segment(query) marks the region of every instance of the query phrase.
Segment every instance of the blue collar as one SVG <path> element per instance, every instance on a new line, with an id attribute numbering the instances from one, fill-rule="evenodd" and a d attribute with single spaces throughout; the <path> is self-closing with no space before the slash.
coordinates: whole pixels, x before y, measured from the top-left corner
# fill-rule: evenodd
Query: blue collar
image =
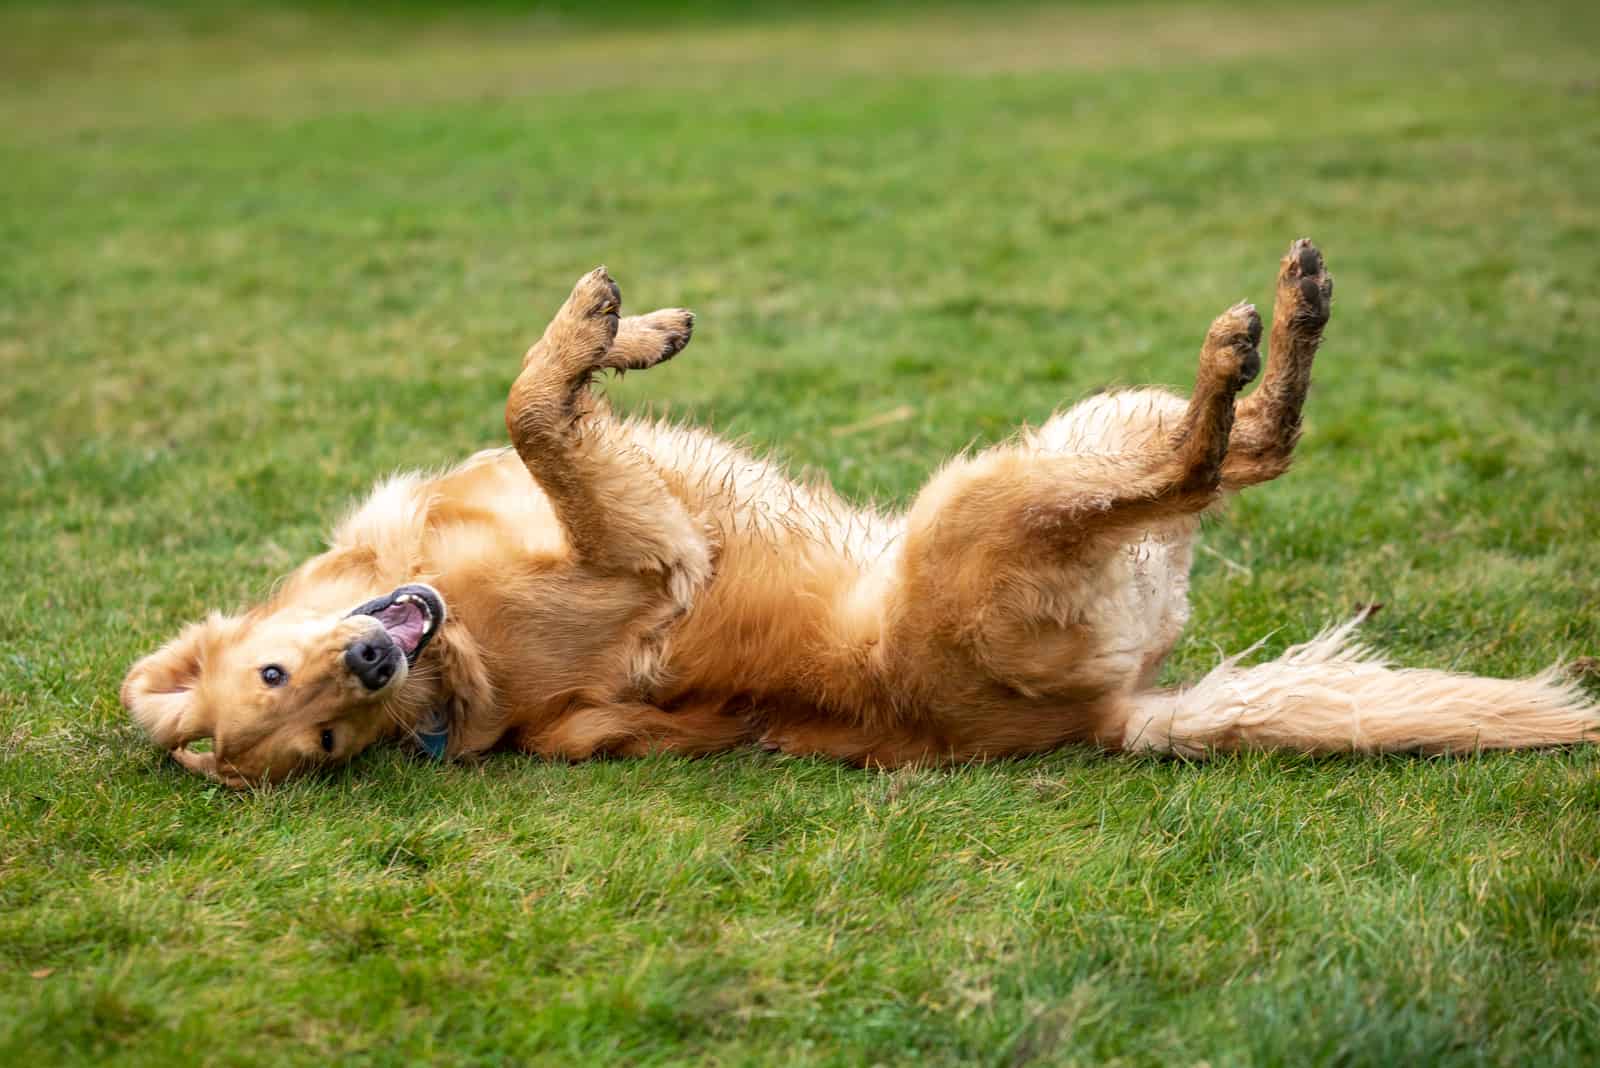
<path id="1" fill-rule="evenodd" d="M 445 761 L 449 738 L 449 719 L 442 708 L 434 711 L 431 723 L 419 725 L 416 731 L 416 737 L 423 750 L 435 761 Z"/>

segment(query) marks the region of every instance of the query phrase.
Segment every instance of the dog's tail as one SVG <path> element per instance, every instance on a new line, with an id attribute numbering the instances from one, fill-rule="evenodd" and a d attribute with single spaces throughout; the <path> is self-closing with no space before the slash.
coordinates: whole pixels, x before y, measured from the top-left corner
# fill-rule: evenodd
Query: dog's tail
<path id="1" fill-rule="evenodd" d="M 1360 616 L 1287 650 L 1279 659 L 1252 667 L 1239 666 L 1244 653 L 1227 659 L 1195 685 L 1175 691 L 1141 694 L 1130 704 L 1120 748 L 1198 757 L 1214 751 L 1280 749 L 1307 753 L 1380 752 L 1461 753 L 1475 750 L 1533 748 L 1600 740 L 1600 708 L 1554 667 L 1528 679 L 1503 680 L 1432 670 L 1390 668 L 1378 653 L 1350 640 Z"/>

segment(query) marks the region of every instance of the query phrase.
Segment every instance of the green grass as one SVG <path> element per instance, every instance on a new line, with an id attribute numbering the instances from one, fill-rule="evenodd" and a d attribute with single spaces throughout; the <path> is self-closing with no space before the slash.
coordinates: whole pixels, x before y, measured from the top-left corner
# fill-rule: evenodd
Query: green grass
<path id="1" fill-rule="evenodd" d="M 876 774 L 751 754 L 558 767 L 513 757 L 445 769 L 376 751 L 335 776 L 239 797 L 183 775 L 125 721 L 115 690 L 128 664 L 192 617 L 259 596 L 375 477 L 401 466 L 436 466 L 502 439 L 502 399 L 521 352 L 583 269 L 607 262 L 632 306 L 693 305 L 700 331 L 684 358 L 612 388 L 624 406 L 659 405 L 770 447 L 857 495 L 904 502 L 937 459 L 1107 383 L 1186 382 L 1208 320 L 1241 296 L 1267 305 L 1277 255 L 1303 232 L 1326 248 L 1339 291 L 1297 468 L 1211 524 L 1195 570 L 1195 618 L 1170 674 L 1188 678 L 1265 634 L 1274 651 L 1368 601 L 1385 603 L 1370 636 L 1405 662 L 1511 674 L 1600 649 L 1600 432 L 1600 13 L 1582 7 L 1100 8 L 718 17 L 716 4 L 664 26 L 634 3 L 613 35 L 582 13 L 364 17 L 356 7 L 0 7 L 0 1044 L 0 1064 L 601 1061 L 644 1063 L 1594 1063 L 1600 1056 L 1600 754 L 1593 750 L 1438 761 L 1241 756 L 1195 766 L 1073 752 L 973 769 Z"/>

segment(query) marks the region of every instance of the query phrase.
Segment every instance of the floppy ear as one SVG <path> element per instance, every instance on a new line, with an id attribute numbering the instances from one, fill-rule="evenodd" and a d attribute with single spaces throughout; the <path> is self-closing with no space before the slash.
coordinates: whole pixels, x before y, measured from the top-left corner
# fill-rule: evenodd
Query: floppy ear
<path id="1" fill-rule="evenodd" d="M 174 640 L 134 664 L 123 682 L 120 695 L 122 703 L 157 745 L 172 749 L 209 735 L 214 727 L 194 693 L 202 671 L 204 650 L 213 631 L 222 620 L 214 615 L 205 621 L 188 625 Z"/>
<path id="2" fill-rule="evenodd" d="M 448 756 L 482 753 L 492 747 L 506 732 L 503 719 L 495 714 L 495 692 L 486 664 L 477 644 L 464 625 L 448 617 L 435 640 L 451 737 L 447 745 Z"/>

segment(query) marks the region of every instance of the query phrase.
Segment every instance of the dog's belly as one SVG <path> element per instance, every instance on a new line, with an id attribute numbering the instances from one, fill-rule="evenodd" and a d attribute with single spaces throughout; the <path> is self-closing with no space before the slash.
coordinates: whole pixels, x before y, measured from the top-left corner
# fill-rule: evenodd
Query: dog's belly
<path id="1" fill-rule="evenodd" d="M 652 694 L 668 702 L 684 695 L 767 698 L 846 707 L 876 699 L 873 653 L 883 636 L 884 611 L 899 580 L 903 518 L 851 506 L 825 485 L 797 483 L 779 467 L 703 431 L 632 421 L 624 425 L 640 450 L 714 537 L 719 548 L 715 575 L 663 648 L 666 687 Z M 1020 629 L 999 640 L 1009 648 L 1008 665 L 990 664 L 1026 692 L 1073 693 L 1081 680 L 1095 679 L 1094 689 L 1120 690 L 1151 680 L 1185 625 L 1193 523 L 1177 523 L 1107 556 L 1093 569 L 1034 573 L 1045 613 L 1013 618 Z M 560 553 L 561 533 L 544 495 L 513 451 L 483 453 L 446 478 L 464 522 L 436 529 L 435 553 L 462 561 L 508 550 L 530 558 Z M 494 517 L 487 527 L 467 517 Z"/>
<path id="2" fill-rule="evenodd" d="M 902 520 L 847 503 L 825 483 L 796 481 L 781 466 L 701 430 L 661 423 L 630 421 L 625 428 L 642 452 L 647 453 L 691 509 L 721 528 L 720 535 L 763 539 L 775 545 L 807 542 L 832 550 L 860 565 L 876 560 L 893 544 L 903 526 Z"/>
<path id="3" fill-rule="evenodd" d="M 707 433 L 635 422 L 629 432 L 696 511 L 718 527 L 722 550 L 717 577 L 670 646 L 669 660 L 689 689 L 703 686 L 849 704 L 872 693 L 873 652 L 884 633 L 884 613 L 900 577 L 899 552 L 905 519 L 849 505 L 825 485 L 796 483 L 779 468 Z M 1056 574 L 1034 572 L 1049 587 L 1038 591 L 1046 612 L 1022 623 L 1030 638 L 1018 644 L 1015 631 L 1006 640 L 1021 688 L 1041 693 L 1074 691 L 1080 680 L 1093 679 L 1092 689 L 1125 690 L 1152 680 L 1189 619 L 1188 590 L 1195 521 L 1181 520 L 1164 524 L 1086 571 L 1080 565 Z M 1123 401 L 1104 423 L 1122 433 L 1149 431 L 1130 412 L 1160 422 L 1170 397 L 1160 393 Z M 1039 442 L 1047 447 L 1083 437 L 1059 425 L 1050 428 L 1064 440 Z M 808 676 L 807 665 L 828 664 L 831 669 Z M 833 680 L 820 688 L 811 683 L 825 674 Z"/>
<path id="4" fill-rule="evenodd" d="M 1153 532 L 1127 550 L 1132 560 L 1129 609 L 1123 619 L 1128 637 L 1137 641 L 1142 657 L 1137 686 L 1143 689 L 1153 685 L 1163 662 L 1180 636 L 1189 619 L 1189 579 L 1195 533 L 1190 523 L 1183 529 Z"/>
<path id="5" fill-rule="evenodd" d="M 1189 619 L 1189 577 L 1198 522 L 1188 517 L 1163 523 L 1107 560 L 1090 587 L 1092 592 L 1083 610 L 1099 632 L 1102 648 L 1138 665 L 1132 684 L 1149 687 Z M 1140 451 L 1174 427 L 1182 418 L 1186 401 L 1162 389 L 1144 389 L 1096 394 L 1049 420 L 1028 438 L 1043 453 L 1117 455 Z"/>
<path id="6" fill-rule="evenodd" d="M 974 650 L 985 672 L 1026 697 L 1071 702 L 1092 701 L 1109 694 L 1128 692 L 1152 678 L 1186 622 L 1189 531 L 1162 529 L 1100 558 L 1093 566 L 1040 567 L 1037 563 L 1006 578 L 990 602 L 972 611 Z"/>

